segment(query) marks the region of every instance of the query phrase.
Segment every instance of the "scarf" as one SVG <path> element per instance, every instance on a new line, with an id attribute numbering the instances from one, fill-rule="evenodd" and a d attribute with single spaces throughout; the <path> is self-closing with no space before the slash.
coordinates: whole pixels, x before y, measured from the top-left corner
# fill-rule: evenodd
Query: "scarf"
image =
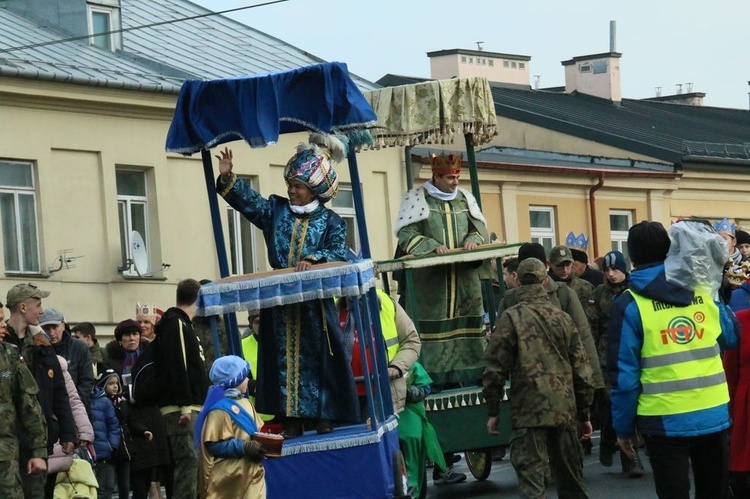
<path id="1" fill-rule="evenodd" d="M 301 206 L 289 204 L 289 207 L 294 214 L 301 215 L 310 214 L 318 208 L 320 204 L 319 200 L 316 198 L 311 202 L 305 205 Z"/>
<path id="2" fill-rule="evenodd" d="M 234 388 L 224 389 L 218 385 L 212 385 L 209 389 L 206 399 L 202 408 L 196 419 L 194 427 L 194 444 L 196 449 L 200 449 L 202 442 L 202 431 L 208 414 L 213 410 L 221 410 L 227 413 L 238 426 L 251 436 L 258 431 L 255 421 L 250 413 L 235 401 L 245 395 Z"/>
<path id="3" fill-rule="evenodd" d="M 129 374 L 136 361 L 139 354 L 139 350 L 129 352 L 125 351 L 125 357 L 123 361 L 122 368 L 122 374 Z"/>
<path id="4" fill-rule="evenodd" d="M 454 200 L 458 192 L 458 189 L 450 193 L 444 192 L 435 187 L 431 180 L 424 183 L 424 187 L 427 191 L 430 196 L 443 201 L 450 201 Z"/>
<path id="5" fill-rule="evenodd" d="M 735 248 L 735 250 L 733 254 L 729 257 L 733 262 L 734 265 L 738 265 L 741 263 L 742 259 L 742 255 L 738 248 Z"/>

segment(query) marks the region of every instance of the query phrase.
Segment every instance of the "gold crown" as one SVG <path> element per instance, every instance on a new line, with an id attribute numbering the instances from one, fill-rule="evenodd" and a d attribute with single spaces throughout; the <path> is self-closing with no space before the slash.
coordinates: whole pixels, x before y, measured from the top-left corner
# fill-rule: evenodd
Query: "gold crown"
<path id="1" fill-rule="evenodd" d="M 431 156 L 432 171 L 442 174 L 456 174 L 460 173 L 462 162 L 462 154 L 443 154 L 437 155 L 433 153 Z"/>

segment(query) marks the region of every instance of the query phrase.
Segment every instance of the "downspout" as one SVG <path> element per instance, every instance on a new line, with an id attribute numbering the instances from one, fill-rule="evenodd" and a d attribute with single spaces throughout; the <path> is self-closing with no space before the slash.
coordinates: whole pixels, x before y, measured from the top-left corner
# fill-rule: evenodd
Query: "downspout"
<path id="1" fill-rule="evenodd" d="M 589 189 L 589 199 L 591 222 L 592 231 L 591 238 L 593 242 L 594 258 L 599 257 L 598 242 L 598 234 L 596 208 L 595 192 L 603 186 L 604 182 L 604 173 L 598 173 L 598 182 Z"/>

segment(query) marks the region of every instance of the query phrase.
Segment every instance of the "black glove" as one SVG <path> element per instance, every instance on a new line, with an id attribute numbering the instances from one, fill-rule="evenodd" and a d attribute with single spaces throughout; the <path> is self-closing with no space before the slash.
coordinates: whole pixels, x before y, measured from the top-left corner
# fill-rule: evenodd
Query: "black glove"
<path id="1" fill-rule="evenodd" d="M 426 397 L 426 391 L 424 387 L 420 387 L 412 385 L 407 387 L 406 402 L 418 402 L 424 400 Z"/>
<path id="2" fill-rule="evenodd" d="M 262 462 L 265 453 L 259 441 L 253 440 L 246 440 L 244 447 L 244 451 L 245 455 L 250 461 L 257 462 Z"/>

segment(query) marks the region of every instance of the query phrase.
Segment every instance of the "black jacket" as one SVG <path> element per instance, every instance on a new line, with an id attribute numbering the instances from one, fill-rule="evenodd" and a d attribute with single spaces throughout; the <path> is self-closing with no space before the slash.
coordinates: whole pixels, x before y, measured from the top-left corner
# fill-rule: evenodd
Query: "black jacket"
<path id="1" fill-rule="evenodd" d="M 91 395 L 95 383 L 92 364 L 89 349 L 85 343 L 73 337 L 67 327 L 65 328 L 61 342 L 52 345 L 56 353 L 66 359 L 68 363 L 68 372 L 77 388 L 79 394 L 85 406 L 88 408 Z"/>
<path id="2" fill-rule="evenodd" d="M 160 407 L 172 405 L 183 406 L 203 404 L 210 383 L 207 373 L 201 345 L 193 329 L 190 319 L 186 313 L 179 308 L 173 307 L 166 311 L 155 327 L 156 340 L 158 344 L 156 358 L 157 372 L 163 389 L 161 393 Z M 180 323 L 182 323 L 182 330 L 184 338 L 185 355 L 183 358 L 182 341 L 180 335 Z"/>
<path id="3" fill-rule="evenodd" d="M 47 425 L 48 436 L 47 441 L 48 454 L 51 454 L 54 443 L 58 441 L 78 443 L 77 432 L 61 368 L 55 352 L 46 336 L 42 334 L 32 336 L 28 333 L 22 341 L 12 328 L 8 325 L 8 334 L 5 340 L 17 346 L 22 354 L 39 387 L 38 399 L 43 411 Z"/>
<path id="4" fill-rule="evenodd" d="M 130 469 L 134 471 L 149 469 L 155 467 L 169 464 L 170 460 L 168 439 L 166 427 L 162 416 L 157 406 L 132 405 L 124 398 L 117 408 L 119 418 L 121 422 L 130 460 Z M 106 345 L 106 365 L 122 376 L 122 367 L 125 356 L 125 351 L 117 341 L 114 340 Z M 139 347 L 141 352 L 149 344 L 148 340 L 142 338 Z M 150 431 L 153 435 L 153 440 L 149 441 L 143 435 L 145 431 Z M 121 459 L 124 458 L 124 452 L 120 452 L 117 457 Z"/>

